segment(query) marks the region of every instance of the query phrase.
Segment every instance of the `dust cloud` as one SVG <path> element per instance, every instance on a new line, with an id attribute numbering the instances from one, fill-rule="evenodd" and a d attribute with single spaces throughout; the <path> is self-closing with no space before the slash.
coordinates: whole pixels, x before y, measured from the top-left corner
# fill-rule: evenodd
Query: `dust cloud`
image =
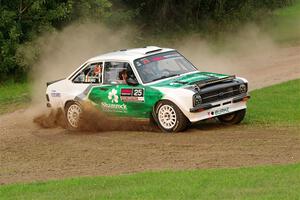
<path id="1" fill-rule="evenodd" d="M 62 110 L 60 109 L 52 109 L 48 112 L 44 112 L 34 117 L 34 122 L 43 128 L 54 128 L 58 127 L 67 128 L 67 123 Z"/>
<path id="2" fill-rule="evenodd" d="M 54 32 L 41 36 L 37 42 L 41 52 L 38 63 L 33 68 L 31 74 L 34 84 L 34 93 L 32 98 L 34 104 L 44 102 L 46 86 L 46 82 L 65 78 L 70 75 L 73 71 L 90 58 L 108 52 L 130 47 L 131 46 L 128 38 L 132 35 L 132 29 L 126 28 L 118 30 L 112 30 L 105 27 L 104 25 L 92 23 L 86 23 L 84 24 L 73 24 L 58 32 Z"/>
<path id="3" fill-rule="evenodd" d="M 79 122 L 78 131 L 98 132 L 113 131 L 138 131 L 157 132 L 159 131 L 158 127 L 152 124 L 147 120 L 138 121 L 130 118 L 120 118 L 112 116 L 108 116 L 108 115 L 100 111 L 92 105 L 88 103 L 82 103 L 83 112 L 81 118 Z M 62 110 L 57 108 L 56 110 L 52 109 L 49 113 L 43 113 L 39 115 L 34 118 L 34 122 L 43 128 L 55 128 L 57 127 L 68 128 L 68 126 Z"/>
<path id="4" fill-rule="evenodd" d="M 227 35 L 224 40 L 223 44 L 218 46 L 200 38 L 199 36 L 191 36 L 174 45 L 184 55 L 201 71 L 207 71 L 220 73 L 231 74 L 243 77 L 255 84 L 250 84 L 250 89 L 260 88 L 265 82 L 257 82 L 257 76 L 261 76 L 260 71 L 271 70 L 272 61 L 277 57 L 280 52 L 281 47 L 273 41 L 269 35 L 261 31 L 258 26 L 253 24 L 249 25 L 246 25 L 233 35 Z"/>

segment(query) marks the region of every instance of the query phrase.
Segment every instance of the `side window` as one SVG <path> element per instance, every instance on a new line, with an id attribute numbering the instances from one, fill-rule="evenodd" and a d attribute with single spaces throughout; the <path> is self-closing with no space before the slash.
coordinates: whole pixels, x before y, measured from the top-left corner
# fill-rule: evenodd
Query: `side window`
<path id="1" fill-rule="evenodd" d="M 103 83 L 110 84 L 127 84 L 126 81 L 129 77 L 136 79 L 131 67 L 129 63 L 125 62 L 105 62 L 104 73 L 104 78 Z"/>
<path id="2" fill-rule="evenodd" d="M 79 74 L 74 78 L 73 82 L 76 83 L 102 83 L 102 75 L 103 63 L 101 62 L 97 62 L 99 63 L 94 63 L 90 64 L 83 68 Z"/>

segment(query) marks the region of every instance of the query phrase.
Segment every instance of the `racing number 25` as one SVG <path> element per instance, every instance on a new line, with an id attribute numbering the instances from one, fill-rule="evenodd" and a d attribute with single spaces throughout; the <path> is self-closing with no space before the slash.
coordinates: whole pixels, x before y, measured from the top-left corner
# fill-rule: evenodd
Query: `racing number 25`
<path id="1" fill-rule="evenodd" d="M 143 89 L 133 89 L 133 96 L 140 97 L 141 97 L 145 94 L 144 93 Z"/>

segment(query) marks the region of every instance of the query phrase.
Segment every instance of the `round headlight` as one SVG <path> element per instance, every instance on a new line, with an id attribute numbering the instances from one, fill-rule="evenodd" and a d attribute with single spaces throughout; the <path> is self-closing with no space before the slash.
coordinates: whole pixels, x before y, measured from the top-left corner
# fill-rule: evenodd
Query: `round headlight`
<path id="1" fill-rule="evenodd" d="M 247 86 L 245 84 L 241 84 L 239 87 L 239 92 L 242 93 L 246 93 L 247 91 Z"/>
<path id="2" fill-rule="evenodd" d="M 195 94 L 197 95 L 194 95 L 194 100 L 193 103 L 194 101 L 194 106 L 196 106 L 202 103 L 202 98 L 199 94 Z"/>

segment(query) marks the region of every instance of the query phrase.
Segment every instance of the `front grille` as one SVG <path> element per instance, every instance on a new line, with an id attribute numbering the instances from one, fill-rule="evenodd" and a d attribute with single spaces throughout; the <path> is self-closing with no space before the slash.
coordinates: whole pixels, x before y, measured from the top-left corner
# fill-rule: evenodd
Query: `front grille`
<path id="1" fill-rule="evenodd" d="M 233 97 L 240 94 L 239 89 L 239 85 L 235 85 L 233 86 L 227 87 L 202 93 L 201 95 L 202 99 L 202 103 L 209 103 L 225 99 Z"/>

